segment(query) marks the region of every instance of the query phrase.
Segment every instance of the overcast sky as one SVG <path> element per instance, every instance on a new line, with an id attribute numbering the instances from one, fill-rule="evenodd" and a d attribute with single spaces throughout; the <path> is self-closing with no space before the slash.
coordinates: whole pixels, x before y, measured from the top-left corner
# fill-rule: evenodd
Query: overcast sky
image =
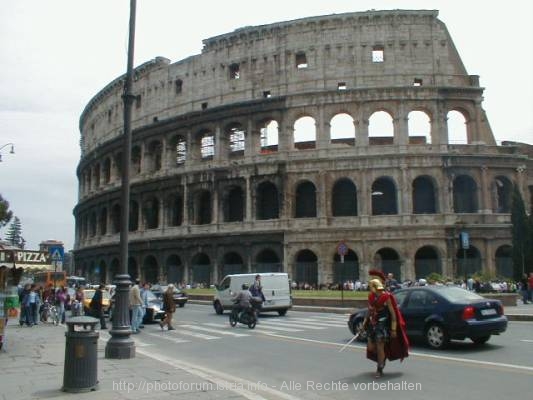
<path id="1" fill-rule="evenodd" d="M 10 209 L 20 218 L 28 249 L 37 249 L 41 240 L 54 239 L 63 241 L 67 250 L 74 246 L 74 220 L 72 211 L 77 201 L 78 184 L 75 171 L 80 158 L 78 121 L 81 112 L 90 99 L 108 83 L 125 72 L 126 67 L 129 9 L 130 0 L 0 0 L 0 146 L 14 142 L 16 154 L 9 154 L 9 146 L 0 151 L 3 161 L 0 165 L 0 192 L 10 203 Z M 533 2 L 529 0 L 508 0 L 504 2 L 474 1 L 331 0 L 281 1 L 220 1 L 138 0 L 135 52 L 135 66 L 159 56 L 168 58 L 173 62 L 200 53 L 203 39 L 232 31 L 243 26 L 258 25 L 312 16 L 356 11 L 402 9 L 439 9 L 439 19 L 445 23 L 469 74 L 480 76 L 481 86 L 485 87 L 483 106 L 498 142 L 509 140 L 533 143 Z M 0 233 L 3 238 L 6 227 Z"/>

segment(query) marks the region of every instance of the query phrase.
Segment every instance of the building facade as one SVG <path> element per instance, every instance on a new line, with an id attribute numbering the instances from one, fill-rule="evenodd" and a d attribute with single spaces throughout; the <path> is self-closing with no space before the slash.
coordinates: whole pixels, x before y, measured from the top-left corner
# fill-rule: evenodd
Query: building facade
<path id="1" fill-rule="evenodd" d="M 285 271 L 297 282 L 318 285 L 365 278 L 369 268 L 381 268 L 402 280 L 424 277 L 433 271 L 452 279 L 476 272 L 511 277 L 511 245 L 510 214 L 512 186 L 517 184 L 529 210 L 533 191 L 531 146 L 513 143 L 497 145 L 482 105 L 484 94 L 477 75 L 468 75 L 445 25 L 437 18 L 439 12 L 394 10 L 330 15 L 241 29 L 204 40 L 202 53 L 174 63 L 160 56 L 135 68 L 131 165 L 130 238 L 129 274 L 148 281 L 214 284 L 228 273 L 244 272 Z M 109 282 L 119 269 L 120 196 L 123 135 L 122 75 L 103 88 L 87 105 L 80 118 L 82 156 L 78 166 L 79 200 L 74 210 L 76 222 L 75 264 L 89 279 Z M 468 233 L 468 250 L 460 248 L 459 233 Z M 449 123 L 451 116 L 460 120 L 458 132 Z M 424 130 L 414 126 L 414 120 L 423 121 Z"/>

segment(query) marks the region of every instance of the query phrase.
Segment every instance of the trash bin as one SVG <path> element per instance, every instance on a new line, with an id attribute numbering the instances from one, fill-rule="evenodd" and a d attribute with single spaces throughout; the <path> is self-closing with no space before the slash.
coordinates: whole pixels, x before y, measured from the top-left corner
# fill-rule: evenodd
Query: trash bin
<path id="1" fill-rule="evenodd" d="M 88 316 L 79 316 L 68 319 L 66 322 L 68 328 L 65 334 L 66 338 L 65 358 L 64 367 L 64 377 L 62 390 L 66 392 L 71 392 L 75 393 L 96 390 L 98 385 L 97 374 L 97 345 L 99 333 L 95 331 L 95 327 L 99 320 Z"/>

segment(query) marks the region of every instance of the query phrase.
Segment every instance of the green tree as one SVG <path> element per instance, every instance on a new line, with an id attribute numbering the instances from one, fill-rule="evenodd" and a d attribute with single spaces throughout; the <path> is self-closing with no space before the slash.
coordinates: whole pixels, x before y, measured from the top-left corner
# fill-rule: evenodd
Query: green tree
<path id="1" fill-rule="evenodd" d="M 25 241 L 21 234 L 22 232 L 22 228 L 20 219 L 16 215 L 13 221 L 8 228 L 5 236 L 5 240 L 13 246 L 16 246 L 24 249 Z"/>
<path id="2" fill-rule="evenodd" d="M 527 269 L 527 266 L 531 265 L 531 251 L 530 247 L 531 243 L 531 229 L 530 222 L 526 213 L 524 203 L 521 194 L 517 185 L 515 184 L 513 188 L 511 216 L 512 230 L 512 254 L 514 278 L 518 280 Z"/>
<path id="3" fill-rule="evenodd" d="M 12 217 L 12 211 L 9 210 L 9 202 L 3 198 L 3 197 L 0 193 L 0 228 L 1 228 L 8 224 L 10 221 Z"/>

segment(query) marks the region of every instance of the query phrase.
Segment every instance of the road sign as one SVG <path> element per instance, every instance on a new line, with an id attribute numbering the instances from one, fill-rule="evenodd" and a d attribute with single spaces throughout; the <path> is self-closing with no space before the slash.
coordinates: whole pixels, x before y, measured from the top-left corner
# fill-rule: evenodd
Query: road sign
<path id="1" fill-rule="evenodd" d="M 348 248 L 344 241 L 341 241 L 337 246 L 337 250 L 338 254 L 342 257 L 346 255 L 348 252 Z"/>
<path id="2" fill-rule="evenodd" d="M 63 247 L 50 247 L 49 250 L 49 252 L 51 260 L 56 262 L 63 261 L 64 255 L 64 251 Z"/>
<path id="3" fill-rule="evenodd" d="M 461 232 L 459 236 L 461 245 L 461 248 L 465 250 L 469 249 L 469 234 L 466 232 Z"/>

